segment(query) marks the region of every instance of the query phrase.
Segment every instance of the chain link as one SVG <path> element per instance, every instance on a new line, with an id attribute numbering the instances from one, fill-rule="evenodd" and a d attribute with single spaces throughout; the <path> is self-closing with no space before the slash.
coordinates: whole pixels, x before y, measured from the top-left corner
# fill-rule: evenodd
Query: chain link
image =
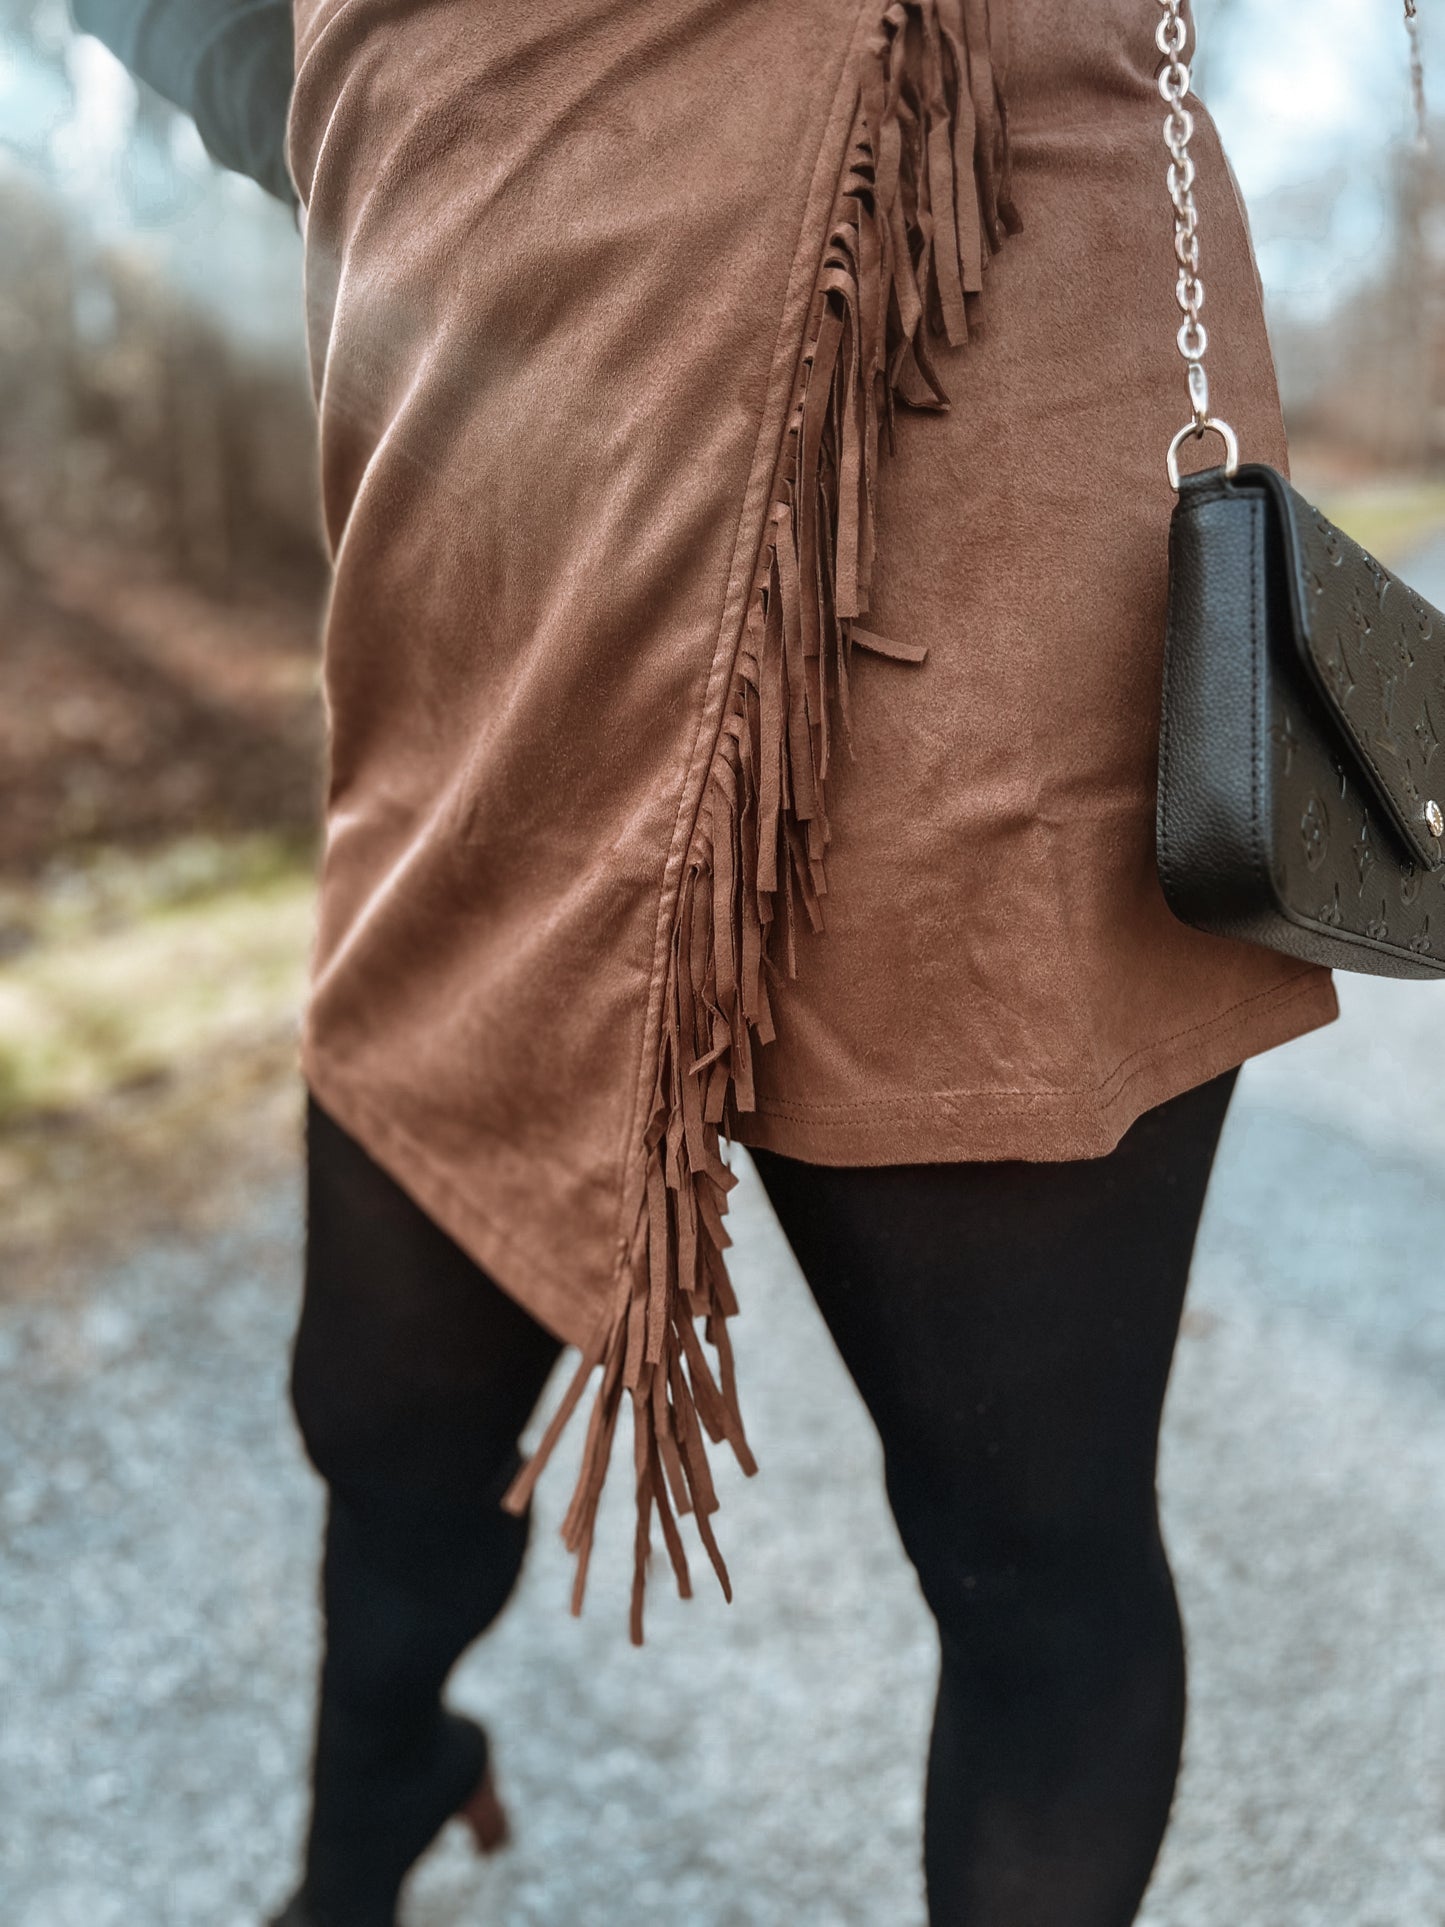
<path id="1" fill-rule="evenodd" d="M 1208 388 L 1202 362 L 1209 342 L 1201 314 L 1204 303 L 1197 207 L 1193 192 L 1197 172 L 1190 149 L 1195 123 L 1186 103 L 1191 87 L 1191 72 L 1185 57 L 1188 35 L 1182 0 L 1157 0 L 1163 10 L 1155 40 L 1165 61 L 1158 78 L 1159 91 L 1169 109 L 1164 125 L 1164 140 L 1171 158 L 1166 179 L 1175 216 L 1176 297 L 1184 318 L 1177 335 L 1179 350 L 1190 367 L 1190 385 L 1196 424 L 1201 426 L 1208 415 Z"/>
<path id="2" fill-rule="evenodd" d="M 1186 365 L 1192 418 L 1170 446 L 1169 462 L 1170 483 L 1178 487 L 1178 452 L 1183 442 L 1215 429 L 1225 441 L 1227 471 L 1232 474 L 1238 463 L 1237 439 L 1228 425 L 1211 417 L 1208 373 L 1204 365 L 1209 343 L 1208 331 L 1201 314 L 1206 300 L 1201 264 L 1198 210 L 1194 194 L 1196 167 L 1191 150 L 1195 122 L 1187 103 L 1191 88 L 1191 72 L 1186 56 L 1189 34 L 1184 0 L 1157 0 L 1162 11 L 1155 37 L 1163 62 L 1158 77 L 1158 90 L 1168 109 L 1164 124 L 1164 141 L 1170 157 L 1166 180 L 1174 215 L 1174 249 L 1176 264 L 1176 298 L 1183 317 L 1175 340 Z"/>

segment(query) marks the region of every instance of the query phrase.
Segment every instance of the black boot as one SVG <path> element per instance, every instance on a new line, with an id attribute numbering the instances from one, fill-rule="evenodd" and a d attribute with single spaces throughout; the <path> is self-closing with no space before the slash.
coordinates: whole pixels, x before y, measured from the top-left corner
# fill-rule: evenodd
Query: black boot
<path id="1" fill-rule="evenodd" d="M 507 1839 L 507 1822 L 492 1780 L 487 1734 L 479 1724 L 448 1711 L 440 1714 L 424 1746 L 376 1754 L 364 1735 L 348 1731 L 345 1718 L 324 1709 L 317 1753 L 316 1798 L 304 1883 L 270 1927 L 394 1927 L 400 1890 L 407 1873 L 453 1816 L 467 1820 L 479 1852 L 492 1852 Z"/>
<path id="2" fill-rule="evenodd" d="M 303 1880 L 285 1927 L 394 1927 L 399 1892 L 409 1870 L 452 1815 L 469 1820 L 480 1851 L 492 1851 L 506 1836 L 506 1823 L 490 1781 L 488 1736 L 478 1724 L 444 1709 L 441 1696 L 454 1660 L 497 1614 L 511 1589 L 528 1537 L 530 1513 L 517 1519 L 492 1504 L 465 1506 L 379 1494 L 344 1500 L 333 1491 L 328 1513 L 322 1587 L 326 1626 L 312 1772 L 313 1795 Z"/>

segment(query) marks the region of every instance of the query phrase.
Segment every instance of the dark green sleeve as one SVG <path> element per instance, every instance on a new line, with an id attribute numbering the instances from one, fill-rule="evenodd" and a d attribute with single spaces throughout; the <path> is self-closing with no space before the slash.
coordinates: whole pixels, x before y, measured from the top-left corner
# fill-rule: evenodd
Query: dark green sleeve
<path id="1" fill-rule="evenodd" d="M 69 0 L 75 26 L 102 39 L 132 73 L 192 117 L 208 151 L 223 167 L 248 175 L 289 205 L 296 197 L 284 160 L 284 133 L 295 68 L 291 0 Z"/>

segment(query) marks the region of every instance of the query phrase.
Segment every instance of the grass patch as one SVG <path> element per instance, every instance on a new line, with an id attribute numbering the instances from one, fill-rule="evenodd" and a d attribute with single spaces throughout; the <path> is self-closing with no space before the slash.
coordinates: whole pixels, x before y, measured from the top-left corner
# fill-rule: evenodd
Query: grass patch
<path id="1" fill-rule="evenodd" d="M 120 1091 L 164 1081 L 193 1061 L 238 1051 L 294 1030 L 302 1001 L 313 914 L 313 859 L 308 847 L 259 836 L 237 840 L 185 839 L 148 858 L 112 851 L 51 874 L 35 886 L 10 886 L 0 899 L 0 1132 L 33 1118 L 71 1116 Z"/>
<path id="2" fill-rule="evenodd" d="M 295 1047 L 313 925 L 314 853 L 309 844 L 260 835 L 232 839 L 185 838 L 155 852 L 102 851 L 49 873 L 38 883 L 0 886 L 0 1294 L 62 1291 L 93 1266 L 147 1238 L 211 1232 L 252 1206 L 257 1189 L 294 1170 L 299 1154 L 302 1088 Z"/>

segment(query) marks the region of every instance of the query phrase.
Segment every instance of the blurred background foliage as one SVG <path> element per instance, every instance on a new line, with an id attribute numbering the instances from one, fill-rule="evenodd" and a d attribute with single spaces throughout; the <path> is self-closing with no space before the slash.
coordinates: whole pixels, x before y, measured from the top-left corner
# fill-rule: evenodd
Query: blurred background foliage
<path id="1" fill-rule="evenodd" d="M 1217 119 L 1247 199 L 1293 450 L 1313 485 L 1404 481 L 1428 520 L 1439 518 L 1440 496 L 1426 484 L 1445 468 L 1445 152 L 1436 113 L 1424 146 L 1418 140 L 1410 83 L 1408 47 L 1399 0 L 1315 0 L 1306 16 L 1269 0 L 1196 0 L 1201 52 L 1195 68 L 1198 89 Z M 1420 13 L 1428 98 L 1445 103 L 1444 40 L 1429 0 Z M 1406 522 L 1397 531 L 1408 542 L 1418 530 Z"/>
<path id="2" fill-rule="evenodd" d="M 325 578 L 316 501 L 313 413 L 303 340 L 299 240 L 287 211 L 210 163 L 191 124 L 130 78 L 97 42 L 72 32 L 62 0 L 0 0 L 0 1257 L 8 1282 L 44 1277 L 89 1239 L 128 1238 L 151 1221 L 216 1212 L 265 1160 L 292 1155 L 298 1096 L 292 1058 L 308 928 L 322 733 L 316 645 Z M 1428 155 L 1411 143 L 1405 42 L 1396 0 L 1315 0 L 1310 37 L 1282 34 L 1279 0 L 1200 0 L 1199 91 L 1213 104 L 1249 200 L 1299 475 L 1388 560 L 1400 560 L 1445 532 L 1445 206 L 1438 139 Z"/>
<path id="3" fill-rule="evenodd" d="M 99 42 L 73 32 L 62 0 L 0 0 L 0 1267 L 10 1284 L 46 1275 L 90 1238 L 125 1241 L 149 1223 L 224 1212 L 231 1192 L 295 1146 L 294 1036 L 308 934 L 322 739 L 316 638 L 326 577 L 316 503 L 314 415 L 303 343 L 299 240 L 291 215 L 250 183 L 214 168 L 189 121 L 129 77 Z"/>

